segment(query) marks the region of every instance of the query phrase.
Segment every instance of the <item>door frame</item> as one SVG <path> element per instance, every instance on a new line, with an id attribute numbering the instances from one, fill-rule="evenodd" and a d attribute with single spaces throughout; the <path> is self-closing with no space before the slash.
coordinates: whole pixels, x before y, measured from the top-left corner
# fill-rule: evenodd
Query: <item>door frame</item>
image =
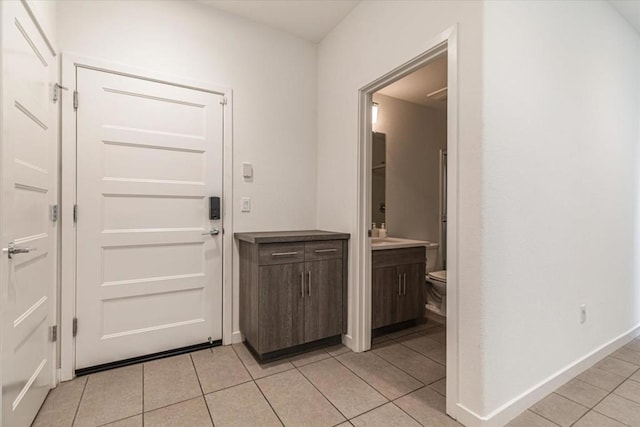
<path id="1" fill-rule="evenodd" d="M 222 335 L 223 345 L 230 344 L 232 337 L 233 277 L 232 279 L 233 253 L 233 146 L 232 136 L 233 93 L 230 87 L 222 86 L 208 82 L 198 81 L 114 62 L 70 53 L 61 53 L 61 84 L 69 89 L 62 97 L 61 130 L 61 192 L 60 223 L 62 231 L 61 236 L 61 288 L 60 303 L 61 321 L 60 330 L 61 364 L 60 379 L 64 381 L 73 379 L 75 370 L 75 339 L 73 335 L 73 322 L 76 312 L 76 229 L 73 217 L 73 207 L 76 201 L 76 163 L 77 159 L 76 146 L 76 116 L 73 106 L 73 92 L 76 87 L 76 67 L 108 72 L 221 95 L 226 98 L 226 106 L 223 110 L 223 172 L 222 219 L 223 240 L 222 251 Z M 82 93 L 78 100 L 82 102 Z"/>
<path id="2" fill-rule="evenodd" d="M 457 41 L 458 29 L 456 24 L 442 32 L 426 43 L 426 49 L 419 55 L 376 79 L 359 90 L 358 137 L 358 204 L 355 260 L 357 267 L 355 274 L 356 305 L 355 309 L 354 351 L 368 351 L 371 346 L 371 312 L 372 278 L 371 245 L 368 233 L 371 222 L 371 206 L 372 96 L 375 92 L 417 70 L 439 55 L 446 54 L 448 63 L 447 141 L 448 167 L 447 188 L 448 192 L 447 205 L 447 323 L 446 334 L 447 338 L 446 371 L 447 376 L 446 395 L 446 412 L 454 418 L 458 418 L 458 329 L 459 325 L 458 292 L 459 287 L 458 278 L 458 164 L 459 160 L 458 143 L 458 54 Z"/>

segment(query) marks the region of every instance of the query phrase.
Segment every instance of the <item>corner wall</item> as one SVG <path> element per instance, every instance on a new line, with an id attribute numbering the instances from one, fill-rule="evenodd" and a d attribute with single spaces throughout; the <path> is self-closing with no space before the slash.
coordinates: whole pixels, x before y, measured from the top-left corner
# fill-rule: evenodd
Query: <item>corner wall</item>
<path id="1" fill-rule="evenodd" d="M 316 225 L 316 92 L 317 46 L 290 35 L 193 1 L 78 1 L 67 0 L 58 2 L 59 47 L 61 52 L 70 52 L 227 87 L 233 88 L 234 231 L 313 229 Z M 233 332 L 238 331 L 238 275 L 234 274 Z M 241 162 L 252 162 L 254 171 L 254 179 L 246 182 L 242 177 Z M 240 197 L 252 197 L 252 213 L 240 213 Z M 234 258 L 234 271 L 238 272 L 237 249 Z"/>
<path id="2" fill-rule="evenodd" d="M 318 228 L 351 232 L 349 278 L 349 313 L 363 303 L 352 298 L 360 284 L 356 283 L 357 257 L 358 173 L 358 90 L 404 63 L 423 53 L 435 36 L 458 23 L 459 81 L 459 201 L 459 320 L 459 401 L 452 404 L 461 403 L 474 410 L 482 408 L 482 368 L 477 362 L 482 359 L 480 344 L 484 333 L 481 326 L 480 261 L 482 165 L 479 137 L 482 133 L 481 125 L 482 55 L 482 1 L 363 1 L 320 43 L 318 73 Z M 348 335 L 353 336 L 356 324 L 351 315 L 348 322 Z"/>
<path id="3" fill-rule="evenodd" d="M 531 390 L 574 366 L 580 359 L 640 325 L 640 283 L 637 276 L 638 176 L 640 43 L 639 35 L 604 1 L 583 2 L 541 1 L 533 2 L 486 2 L 484 12 L 483 107 L 483 201 L 482 290 L 484 339 L 482 343 L 485 403 L 480 413 L 490 417 Z M 580 325 L 580 304 L 587 304 L 587 322 Z"/>

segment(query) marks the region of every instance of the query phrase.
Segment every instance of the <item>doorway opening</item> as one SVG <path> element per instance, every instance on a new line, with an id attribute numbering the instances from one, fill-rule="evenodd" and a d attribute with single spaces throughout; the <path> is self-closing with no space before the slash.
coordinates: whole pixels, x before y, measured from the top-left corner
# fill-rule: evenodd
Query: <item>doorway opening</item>
<path id="1" fill-rule="evenodd" d="M 431 43 L 431 47 L 419 56 L 381 77 L 360 90 L 359 226 L 358 233 L 359 283 L 362 306 L 359 319 L 358 342 L 362 350 L 380 351 L 381 347 L 400 344 L 424 357 L 420 381 L 446 396 L 446 413 L 457 419 L 458 384 L 457 377 L 457 315 L 457 68 L 456 27 L 444 32 Z"/>

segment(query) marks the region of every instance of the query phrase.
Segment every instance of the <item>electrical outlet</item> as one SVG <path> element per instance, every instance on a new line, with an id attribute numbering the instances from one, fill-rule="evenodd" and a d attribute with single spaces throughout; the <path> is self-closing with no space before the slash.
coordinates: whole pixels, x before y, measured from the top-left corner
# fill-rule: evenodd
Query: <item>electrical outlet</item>
<path id="1" fill-rule="evenodd" d="M 251 198 L 247 197 L 242 197 L 241 200 L 241 212 L 250 212 L 251 210 Z"/>
<path id="2" fill-rule="evenodd" d="M 587 318 L 586 304 L 582 304 L 581 306 L 580 304 L 580 324 L 584 324 L 586 322 Z"/>

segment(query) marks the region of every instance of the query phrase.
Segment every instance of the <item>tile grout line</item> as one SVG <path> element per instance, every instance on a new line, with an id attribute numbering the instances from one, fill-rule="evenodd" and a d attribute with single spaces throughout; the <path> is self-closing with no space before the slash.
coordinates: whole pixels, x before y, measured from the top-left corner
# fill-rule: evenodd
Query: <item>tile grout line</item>
<path id="1" fill-rule="evenodd" d="M 245 363 L 234 348 L 233 349 L 236 354 L 236 355 L 243 365 L 247 371 L 247 372 L 253 381 L 255 381 L 285 372 L 296 368 L 292 363 L 288 361 L 288 358 L 277 360 L 272 362 L 274 362 L 285 361 L 291 365 L 292 367 L 284 370 L 256 378 L 251 373 L 247 367 Z M 253 355 L 250 354 L 250 355 L 253 359 Z M 269 363 L 273 363 L 271 362 L 266 362 Z M 258 361 L 257 363 L 260 365 Z"/>
<path id="2" fill-rule="evenodd" d="M 394 341 L 398 344 L 404 346 L 404 347 L 413 351 L 434 362 L 446 368 L 446 364 L 444 364 L 441 362 L 436 360 L 431 357 L 416 350 L 406 345 L 402 342 L 397 341 L 392 339 Z M 445 352 L 446 350 L 446 344 L 439 344 L 445 346 Z"/>
<path id="3" fill-rule="evenodd" d="M 86 380 L 84 384 L 82 392 L 79 400 L 75 410 L 71 425 L 73 426 L 75 424 L 78 414 L 80 406 L 84 397 L 85 392 L 89 381 L 90 375 L 88 375 Z"/>
<path id="4" fill-rule="evenodd" d="M 402 371 L 417 381 L 423 384 L 425 383 L 403 369 L 399 366 L 394 363 L 381 355 L 377 353 L 375 353 L 376 355 Z M 445 371 L 445 376 L 437 379 L 425 385 L 430 385 L 445 378 L 446 378 L 446 373 Z M 408 349 L 414 352 L 420 356 L 424 357 L 426 357 L 421 354 L 410 349 Z M 374 352 L 376 351 L 372 350 L 370 350 Z M 400 345 L 402 344 L 396 343 Z M 441 364 L 438 365 L 442 366 Z"/>
<path id="5" fill-rule="evenodd" d="M 404 394 L 397 398 L 393 399 L 389 398 L 380 390 L 368 382 L 354 371 L 346 365 L 340 360 L 336 357 L 333 358 L 342 365 L 360 379 L 375 390 L 385 398 L 386 398 L 388 402 L 392 402 L 396 400 L 409 394 L 428 386 L 411 376 L 399 368 L 387 361 L 379 355 L 375 354 L 374 355 L 387 363 L 391 366 L 397 369 L 411 378 L 417 381 L 421 386 Z"/>
<path id="6" fill-rule="evenodd" d="M 286 425 L 284 423 L 275 409 L 260 387 L 256 380 L 255 380 L 246 366 L 246 365 L 235 349 L 232 344 L 232 349 L 251 378 L 251 382 L 253 382 L 256 387 L 267 403 L 278 420 L 282 426 Z M 281 371 L 286 373 L 288 371 Z"/>
<path id="7" fill-rule="evenodd" d="M 361 377 L 355 372 L 343 363 L 335 356 L 331 355 L 334 359 L 357 377 L 361 379 L 365 384 L 369 385 L 372 389 L 376 391 L 386 399 L 388 401 L 360 414 L 354 417 L 350 418 L 345 417 L 349 421 L 350 421 L 372 411 L 373 411 L 389 403 L 393 404 L 395 406 L 404 413 L 411 418 L 421 425 L 419 421 L 395 403 L 398 400 L 413 393 L 423 389 L 429 387 L 421 381 L 420 381 L 385 359 L 381 356 L 375 353 L 374 354 L 375 356 L 388 363 L 400 371 L 404 373 L 418 382 L 422 386 L 410 391 L 394 399 L 390 399 L 374 386 L 368 383 L 365 379 Z M 445 411 L 443 415 L 452 419 Z M 442 395 L 434 390 L 432 391 L 436 392 L 440 397 Z M 391 340 L 396 341 L 391 338 Z M 446 399 L 446 396 L 443 396 Z"/>
<path id="8" fill-rule="evenodd" d="M 213 427 L 215 427 L 215 423 L 212 416 L 211 410 L 206 400 L 204 390 L 202 386 L 196 366 L 192 356 L 193 352 L 189 353 L 189 357 L 192 363 L 193 368 L 202 394 L 202 398 L 210 418 Z"/>
<path id="9" fill-rule="evenodd" d="M 280 416 L 272 405 L 271 403 L 259 385 L 255 380 L 252 380 L 252 381 L 264 399 L 267 403 L 278 420 L 280 422 L 283 427 L 285 424 L 280 417 Z M 284 371 L 282 372 L 286 372 L 288 371 Z"/>
<path id="10" fill-rule="evenodd" d="M 302 375 L 305 380 L 311 384 L 313 388 L 317 390 L 325 399 L 326 401 L 330 403 L 331 407 L 332 405 L 344 419 L 346 421 L 350 420 L 349 419 L 345 414 L 343 414 L 329 398 L 317 388 L 315 384 L 306 376 L 304 374 L 301 370 L 296 367 L 296 370 Z M 343 420 L 341 423 L 344 422 Z M 325 360 L 327 359 L 322 359 Z"/>
<path id="11" fill-rule="evenodd" d="M 533 410 L 531 406 L 530 408 L 529 408 L 522 413 L 529 411 L 538 416 L 548 421 L 554 425 L 557 426 L 561 427 L 560 424 L 556 423 L 556 422 Z"/>

